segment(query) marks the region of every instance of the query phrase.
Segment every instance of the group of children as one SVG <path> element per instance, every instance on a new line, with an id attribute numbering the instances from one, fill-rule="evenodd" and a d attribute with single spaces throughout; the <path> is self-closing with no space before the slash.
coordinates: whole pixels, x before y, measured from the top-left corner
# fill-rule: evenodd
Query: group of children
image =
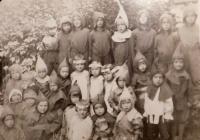
<path id="1" fill-rule="evenodd" d="M 115 21 L 117 29 L 113 34 L 106 28 L 105 14 L 98 12 L 94 13 L 94 29 L 91 31 L 85 27 L 86 22 L 84 18 L 81 14 L 77 14 L 73 15 L 73 21 L 68 17 L 63 17 L 60 21 L 59 32 L 57 33 L 57 26 L 55 20 L 50 20 L 47 25 L 48 33 L 43 40 L 43 48 L 38 55 L 35 70 L 24 72 L 19 64 L 13 64 L 10 68 L 10 78 L 6 84 L 4 96 L 4 104 L 0 109 L 1 114 L 0 139 L 5 140 L 72 140 L 149 140 L 162 139 L 182 140 L 185 126 L 189 116 L 191 79 L 186 68 L 185 52 L 179 42 L 178 34 L 173 33 L 173 19 L 170 14 L 164 13 L 160 18 L 160 30 L 157 34 L 149 25 L 150 15 L 146 10 L 140 11 L 138 15 L 138 27 L 134 31 L 128 30 L 128 19 L 121 6 L 120 11 Z M 185 14 L 184 21 L 184 28 L 188 29 L 194 25 L 197 15 L 191 11 Z"/>

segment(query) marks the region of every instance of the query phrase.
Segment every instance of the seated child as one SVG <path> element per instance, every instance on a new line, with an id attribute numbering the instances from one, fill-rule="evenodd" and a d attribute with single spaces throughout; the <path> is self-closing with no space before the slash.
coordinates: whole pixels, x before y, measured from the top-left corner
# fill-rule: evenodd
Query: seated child
<path id="1" fill-rule="evenodd" d="M 69 92 L 71 83 L 70 74 L 69 74 L 70 72 L 69 65 L 66 60 L 66 57 L 60 64 L 58 68 L 58 83 L 60 88 L 65 94 L 68 99 L 69 95 Z"/>
<path id="2" fill-rule="evenodd" d="M 9 106 L 13 111 L 18 119 L 18 120 L 21 119 L 22 113 L 22 100 L 23 96 L 21 91 L 17 89 L 14 89 L 10 92 L 9 97 L 9 104 L 8 104 Z"/>
<path id="3" fill-rule="evenodd" d="M 77 82 L 77 83 L 81 90 L 82 98 L 84 100 L 89 100 L 89 73 L 86 69 L 85 71 L 85 66 L 86 60 L 84 60 L 84 56 L 82 55 L 76 55 L 74 58 L 73 63 L 75 70 L 75 71 L 71 73 L 71 75 L 72 85 Z"/>
<path id="4" fill-rule="evenodd" d="M 98 95 L 102 94 L 104 89 L 104 80 L 102 75 L 100 75 L 101 73 L 101 69 L 102 65 L 98 62 L 96 61 L 94 61 L 89 65 L 90 71 L 92 75 L 90 79 L 90 99 L 93 103 L 93 101 L 97 96 L 98 98 Z"/>
<path id="5" fill-rule="evenodd" d="M 68 129 L 72 128 L 70 127 L 71 125 L 71 120 L 73 117 L 73 116 L 77 115 L 76 107 L 75 106 L 77 102 L 81 100 L 82 97 L 80 88 L 79 89 L 78 85 L 72 85 L 69 92 L 70 103 L 66 109 L 65 110 L 63 116 L 62 130 L 63 129 L 62 135 L 64 138 L 68 138 L 68 134 L 70 133 L 67 133 L 72 131 Z"/>
<path id="6" fill-rule="evenodd" d="M 171 90 L 167 84 L 164 80 L 164 76 L 163 72 L 158 69 L 153 69 L 152 72 L 151 83 L 148 87 L 147 92 L 145 95 L 144 109 L 144 113 L 143 116 L 144 116 L 146 120 L 145 124 L 146 132 L 145 136 L 150 140 L 154 140 L 159 138 L 159 137 L 163 140 L 167 140 L 169 137 L 169 133 L 166 126 L 168 121 L 173 120 L 172 114 L 173 112 L 173 105 L 172 96 L 173 94 Z"/>
<path id="7" fill-rule="evenodd" d="M 115 121 L 115 119 L 112 115 L 107 112 L 107 108 L 102 95 L 100 95 L 99 98 L 94 101 L 92 107 L 93 105 L 94 115 L 93 114 L 92 118 L 94 125 L 93 140 L 108 140 L 112 139 L 113 135 L 113 133 L 112 133 Z"/>
<path id="8" fill-rule="evenodd" d="M 110 105 L 113 109 L 114 114 L 115 116 L 120 112 L 119 107 L 119 98 L 122 94 L 125 87 L 126 89 L 128 78 L 129 78 L 126 72 L 120 69 L 119 68 L 118 72 L 115 73 L 116 78 L 115 81 L 117 86 L 111 91 L 108 101 L 109 101 Z M 128 88 L 132 94 L 133 98 L 135 98 L 135 94 L 132 89 L 133 88 L 129 86 Z"/>
<path id="9" fill-rule="evenodd" d="M 25 135 L 23 131 L 19 125 L 17 123 L 16 119 L 17 119 L 14 113 L 10 107 L 8 106 L 4 106 L 3 109 L 3 111 L 1 115 L 1 119 L 0 134 L 0 140 L 26 140 Z"/>
<path id="10" fill-rule="evenodd" d="M 168 83 L 174 94 L 173 96 L 174 110 L 173 114 L 174 118 L 174 121 L 172 131 L 172 135 L 173 139 L 175 139 L 178 133 L 178 139 L 181 140 L 183 139 L 184 131 L 187 121 L 188 123 L 189 113 L 189 104 L 191 104 L 190 98 L 191 80 L 190 75 L 186 72 L 185 67 L 185 65 L 184 56 L 179 47 L 177 47 L 173 55 L 172 60 L 172 65 L 169 70 L 166 74 L 167 83 Z"/>
<path id="11" fill-rule="evenodd" d="M 22 91 L 22 83 L 21 78 L 22 72 L 22 68 L 21 66 L 17 64 L 13 64 L 9 69 L 11 77 L 10 78 L 6 84 L 4 96 L 4 103 L 8 103 L 8 99 L 9 93 L 10 93 L 12 89 L 18 89 Z"/>
<path id="12" fill-rule="evenodd" d="M 119 98 L 119 103 L 120 113 L 118 114 L 114 129 L 114 139 L 117 140 L 137 140 L 140 138 L 141 138 L 142 133 L 141 129 L 143 125 L 142 122 L 142 115 L 134 108 L 135 100 L 137 99 L 133 98 L 133 97 L 130 92 L 127 88 L 125 88 L 122 94 Z"/>
<path id="13" fill-rule="evenodd" d="M 30 115 L 29 122 L 27 122 L 26 129 L 25 133 L 28 140 L 44 140 L 56 138 L 54 137 L 57 136 L 57 131 L 58 133 L 59 129 L 61 126 L 59 119 L 57 115 L 52 115 L 48 110 L 49 108 L 48 101 L 45 96 L 44 97 L 41 93 L 38 97 L 38 101 L 36 107 L 36 108 Z"/>
<path id="14" fill-rule="evenodd" d="M 50 76 L 49 86 L 50 90 L 49 92 L 49 96 L 47 96 L 49 104 L 49 110 L 50 112 L 54 111 L 63 110 L 66 108 L 66 97 L 63 91 L 59 89 L 58 80 L 58 79 L 57 75 L 55 71 L 52 71 L 52 72 Z"/>
<path id="15" fill-rule="evenodd" d="M 35 78 L 35 84 L 34 89 L 36 92 L 37 93 L 41 92 L 41 93 L 45 95 L 43 96 L 48 96 L 49 92 L 49 81 L 50 79 L 48 75 L 47 76 L 47 71 L 48 71 L 47 67 L 45 63 L 39 55 L 36 63 L 36 70 L 37 76 Z"/>
<path id="16" fill-rule="evenodd" d="M 71 124 L 69 129 L 70 131 L 68 133 L 68 139 L 71 140 L 90 140 L 92 137 L 93 127 L 93 123 L 91 118 L 89 114 L 89 108 L 90 104 L 86 101 L 83 100 L 76 103 L 76 107 L 77 113 L 71 120 Z"/>
<path id="17" fill-rule="evenodd" d="M 147 87 L 150 83 L 150 73 L 148 69 L 148 66 L 146 58 L 138 51 L 136 54 L 134 61 L 134 68 L 135 68 L 134 72 L 135 72 L 133 77 L 132 80 L 131 85 L 135 92 L 137 98 L 136 103 L 136 107 L 141 114 L 145 113 L 144 112 L 144 94 L 146 93 Z"/>

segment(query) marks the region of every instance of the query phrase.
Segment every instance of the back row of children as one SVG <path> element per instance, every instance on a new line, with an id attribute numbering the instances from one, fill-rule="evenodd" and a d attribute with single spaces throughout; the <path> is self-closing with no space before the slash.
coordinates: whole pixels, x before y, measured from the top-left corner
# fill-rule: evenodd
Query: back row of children
<path id="1" fill-rule="evenodd" d="M 149 23 L 150 17 L 148 11 L 144 10 L 140 11 L 138 18 L 139 27 L 132 31 L 128 30 L 128 19 L 122 7 L 120 7 L 119 13 L 115 21 L 117 28 L 113 35 L 105 28 L 105 15 L 97 11 L 94 16 L 94 30 L 90 31 L 85 26 L 85 18 L 79 14 L 74 15 L 72 22 L 68 17 L 61 18 L 60 31 L 56 36 L 56 30 L 57 26 L 54 20 L 48 21 L 48 33 L 43 40 L 44 47 L 41 53 L 37 57 L 36 70 L 23 73 L 20 65 L 14 64 L 10 67 L 11 79 L 7 82 L 4 96 L 5 104 L 2 108 L 1 118 L 2 122 L 0 134 L 3 140 L 38 140 L 57 139 L 80 140 L 88 140 L 92 139 L 97 140 L 137 140 L 139 139 L 152 140 L 160 138 L 164 140 L 173 139 L 183 140 L 184 131 L 189 115 L 190 98 L 191 78 L 185 68 L 189 69 L 190 64 L 187 64 L 186 52 L 179 43 L 183 35 L 176 34 L 172 32 L 173 19 L 169 14 L 165 13 L 160 18 L 161 28 L 158 34 L 152 29 Z M 178 31 L 184 34 L 188 34 L 186 30 L 194 29 L 197 15 L 191 10 L 185 12 L 183 27 Z M 190 39 L 184 38 L 187 45 L 192 46 Z"/>

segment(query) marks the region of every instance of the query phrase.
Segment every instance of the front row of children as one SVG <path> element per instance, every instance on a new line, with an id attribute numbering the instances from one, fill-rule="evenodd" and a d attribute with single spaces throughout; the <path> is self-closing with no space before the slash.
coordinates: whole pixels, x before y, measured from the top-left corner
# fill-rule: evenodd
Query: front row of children
<path id="1" fill-rule="evenodd" d="M 47 74 L 48 69 L 43 60 L 38 56 L 36 67 L 36 72 L 31 71 L 21 74 L 21 67 L 17 64 L 13 64 L 10 69 L 11 77 L 7 83 L 4 96 L 5 104 L 0 110 L 1 123 L 0 130 L 0 140 L 59 140 L 63 139 L 74 140 L 88 140 L 92 139 L 97 140 L 138 140 L 143 138 L 148 140 L 152 140 L 160 138 L 164 140 L 172 139 L 173 140 L 177 139 L 182 140 L 186 123 L 189 115 L 189 100 L 190 78 L 189 74 L 184 70 L 184 57 L 179 47 L 177 47 L 172 58 L 172 64 L 168 72 L 165 74 L 158 68 L 153 68 L 149 72 L 146 58 L 138 51 L 134 61 L 135 69 L 135 73 L 131 81 L 129 74 L 128 67 L 125 65 L 113 67 L 111 63 L 103 66 L 98 62 L 94 61 L 89 66 L 90 73 L 85 68 L 85 61 L 81 55 L 76 56 L 73 61 L 74 71 L 69 75 L 69 66 L 64 58 L 59 67 L 58 75 L 54 70 L 49 77 Z"/>

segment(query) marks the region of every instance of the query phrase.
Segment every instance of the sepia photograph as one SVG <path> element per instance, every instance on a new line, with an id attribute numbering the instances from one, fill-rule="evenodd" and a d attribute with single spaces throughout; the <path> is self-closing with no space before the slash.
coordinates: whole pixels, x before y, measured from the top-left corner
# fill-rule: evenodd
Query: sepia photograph
<path id="1" fill-rule="evenodd" d="M 200 18 L 200 0 L 0 0 L 0 140 L 200 140 Z"/>

